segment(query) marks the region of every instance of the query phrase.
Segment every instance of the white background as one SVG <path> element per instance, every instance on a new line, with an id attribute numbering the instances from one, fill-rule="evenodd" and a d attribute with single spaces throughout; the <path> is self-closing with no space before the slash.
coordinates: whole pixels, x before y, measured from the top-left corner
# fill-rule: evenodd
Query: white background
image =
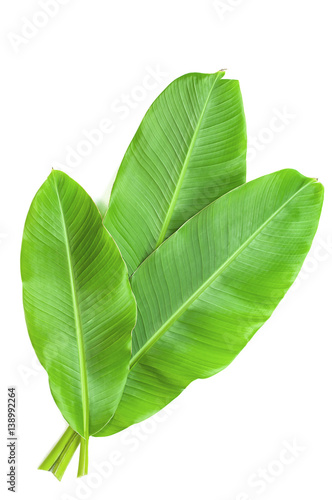
<path id="1" fill-rule="evenodd" d="M 38 0 L 1 1 L 0 13 L 1 24 L 0 161 L 1 370 L 0 413 L 1 488 L 6 492 L 6 387 L 16 385 L 18 393 L 18 499 L 141 499 L 278 500 L 332 498 L 331 378 L 331 277 L 332 253 L 331 204 L 331 17 L 329 0 L 224 0 L 217 8 L 212 0 L 141 0 L 111 1 L 64 0 L 52 19 L 41 15 Z M 20 244 L 25 217 L 34 194 L 54 166 L 66 171 L 97 200 L 106 200 L 121 158 L 148 106 L 169 82 L 188 71 L 211 72 L 228 67 L 227 77 L 240 79 L 247 119 L 249 142 L 248 179 L 290 166 L 325 183 L 326 197 L 319 231 L 297 284 L 293 287 L 268 322 L 227 370 L 208 380 L 194 383 L 159 417 L 117 436 L 90 440 L 90 470 L 94 473 L 102 461 L 108 461 L 108 477 L 102 479 L 99 471 L 82 480 L 76 480 L 77 455 L 60 484 L 50 473 L 38 471 L 37 467 L 66 426 L 51 397 L 46 375 L 35 361 L 23 318 L 19 264 Z M 105 118 L 113 122 L 112 132 L 104 134 L 102 144 L 91 147 L 88 155 L 76 158 L 75 167 L 66 165 L 66 153 L 85 139 L 84 132 L 97 128 Z M 46 25 L 28 32 L 29 38 L 18 38 L 27 32 L 27 19 Z M 283 451 L 295 441 L 301 449 L 295 457 Z M 256 484 L 260 469 L 267 470 L 267 477 Z M 284 465 L 279 460 L 280 454 L 291 462 Z M 159 76 L 147 77 L 154 70 Z"/>

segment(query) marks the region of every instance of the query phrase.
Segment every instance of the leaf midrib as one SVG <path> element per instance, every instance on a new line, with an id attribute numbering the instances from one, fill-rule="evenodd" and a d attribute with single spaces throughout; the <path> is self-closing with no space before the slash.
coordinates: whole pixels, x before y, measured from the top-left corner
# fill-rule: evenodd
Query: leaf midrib
<path id="1" fill-rule="evenodd" d="M 80 376 L 82 387 L 82 398 L 83 420 L 84 437 L 88 440 L 89 434 L 89 409 L 88 388 L 87 369 L 86 360 L 83 337 L 83 331 L 80 311 L 78 301 L 74 271 L 70 248 L 68 232 L 67 226 L 57 185 L 56 180 L 54 180 L 55 191 L 57 195 L 63 226 L 67 258 L 68 262 L 69 276 L 73 301 L 73 306 L 75 321 L 76 333 L 78 350 L 80 371 Z"/>
<path id="2" fill-rule="evenodd" d="M 156 244 L 155 249 L 159 247 L 164 240 L 168 228 L 170 223 L 183 181 L 188 167 L 192 152 L 194 148 L 196 141 L 206 110 L 209 101 L 212 93 L 217 82 L 224 74 L 224 72 L 218 72 L 205 101 L 202 111 L 199 118 L 186 155 L 176 187 L 173 194 L 172 199 L 170 204 L 162 227 L 160 233 L 159 237 Z"/>
<path id="3" fill-rule="evenodd" d="M 273 219 L 275 217 L 301 192 L 317 180 L 313 179 L 295 193 L 272 214 L 236 251 L 200 286 L 198 290 L 187 299 L 182 305 L 153 335 L 146 343 L 132 358 L 130 364 L 130 371 L 149 350 L 169 329 L 177 320 L 190 306 L 213 282 L 250 244 Z"/>

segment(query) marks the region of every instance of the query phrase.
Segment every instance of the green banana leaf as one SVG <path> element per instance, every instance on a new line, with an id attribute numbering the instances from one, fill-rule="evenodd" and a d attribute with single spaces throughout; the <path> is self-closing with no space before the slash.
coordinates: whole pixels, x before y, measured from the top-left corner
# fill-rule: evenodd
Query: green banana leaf
<path id="1" fill-rule="evenodd" d="M 318 225 L 323 199 L 323 187 L 314 179 L 307 178 L 293 170 L 283 170 L 250 182 L 228 193 L 208 206 L 186 223 L 145 260 L 132 277 L 131 284 L 138 306 L 138 319 L 133 335 L 133 353 L 131 369 L 121 401 L 113 418 L 96 436 L 103 436 L 115 433 L 154 414 L 177 396 L 193 380 L 212 376 L 229 365 L 272 313 L 295 279 L 309 250 Z"/>
<path id="2" fill-rule="evenodd" d="M 102 428 L 112 416 L 120 400 L 128 372 L 131 350 L 131 333 L 136 321 L 136 304 L 130 286 L 126 266 L 114 241 L 102 224 L 101 216 L 92 200 L 80 186 L 66 175 L 58 171 L 54 170 L 36 194 L 29 211 L 25 224 L 21 256 L 21 268 L 25 316 L 30 338 L 39 360 L 48 373 L 51 392 L 58 407 L 70 426 L 85 439 Z"/>
<path id="3" fill-rule="evenodd" d="M 117 243 L 131 274 L 146 257 L 187 220 L 211 202 L 232 189 L 244 183 L 246 176 L 246 124 L 239 82 L 235 80 L 223 80 L 224 72 L 218 72 L 214 74 L 204 74 L 194 73 L 185 75 L 172 82 L 152 105 L 145 116 L 124 157 L 113 187 L 108 210 L 104 219 L 104 224 Z"/>

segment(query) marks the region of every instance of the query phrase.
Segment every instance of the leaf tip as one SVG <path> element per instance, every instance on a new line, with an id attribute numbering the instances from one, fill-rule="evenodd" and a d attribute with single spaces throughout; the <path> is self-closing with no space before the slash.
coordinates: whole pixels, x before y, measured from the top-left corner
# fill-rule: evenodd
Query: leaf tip
<path id="1" fill-rule="evenodd" d="M 227 69 L 221 69 L 219 70 L 218 70 L 216 74 L 217 74 L 222 78 L 225 76 Z"/>

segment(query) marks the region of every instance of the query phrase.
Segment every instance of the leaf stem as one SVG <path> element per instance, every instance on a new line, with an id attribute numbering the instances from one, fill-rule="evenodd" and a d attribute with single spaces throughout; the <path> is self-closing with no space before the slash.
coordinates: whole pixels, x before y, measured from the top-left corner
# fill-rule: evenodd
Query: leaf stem
<path id="1" fill-rule="evenodd" d="M 68 427 L 65 432 L 39 467 L 40 470 L 44 470 L 52 472 L 56 478 L 60 481 L 80 442 L 80 436 L 72 429 Z"/>
<path id="2" fill-rule="evenodd" d="M 88 452 L 89 436 L 85 437 L 87 438 L 80 437 L 80 453 L 78 471 L 78 477 L 80 477 L 88 474 Z"/>
<path id="3" fill-rule="evenodd" d="M 55 464 L 51 471 L 60 482 L 74 454 L 80 443 L 80 439 L 81 439 L 79 435 L 75 433 L 75 435 L 69 443 Z"/>

